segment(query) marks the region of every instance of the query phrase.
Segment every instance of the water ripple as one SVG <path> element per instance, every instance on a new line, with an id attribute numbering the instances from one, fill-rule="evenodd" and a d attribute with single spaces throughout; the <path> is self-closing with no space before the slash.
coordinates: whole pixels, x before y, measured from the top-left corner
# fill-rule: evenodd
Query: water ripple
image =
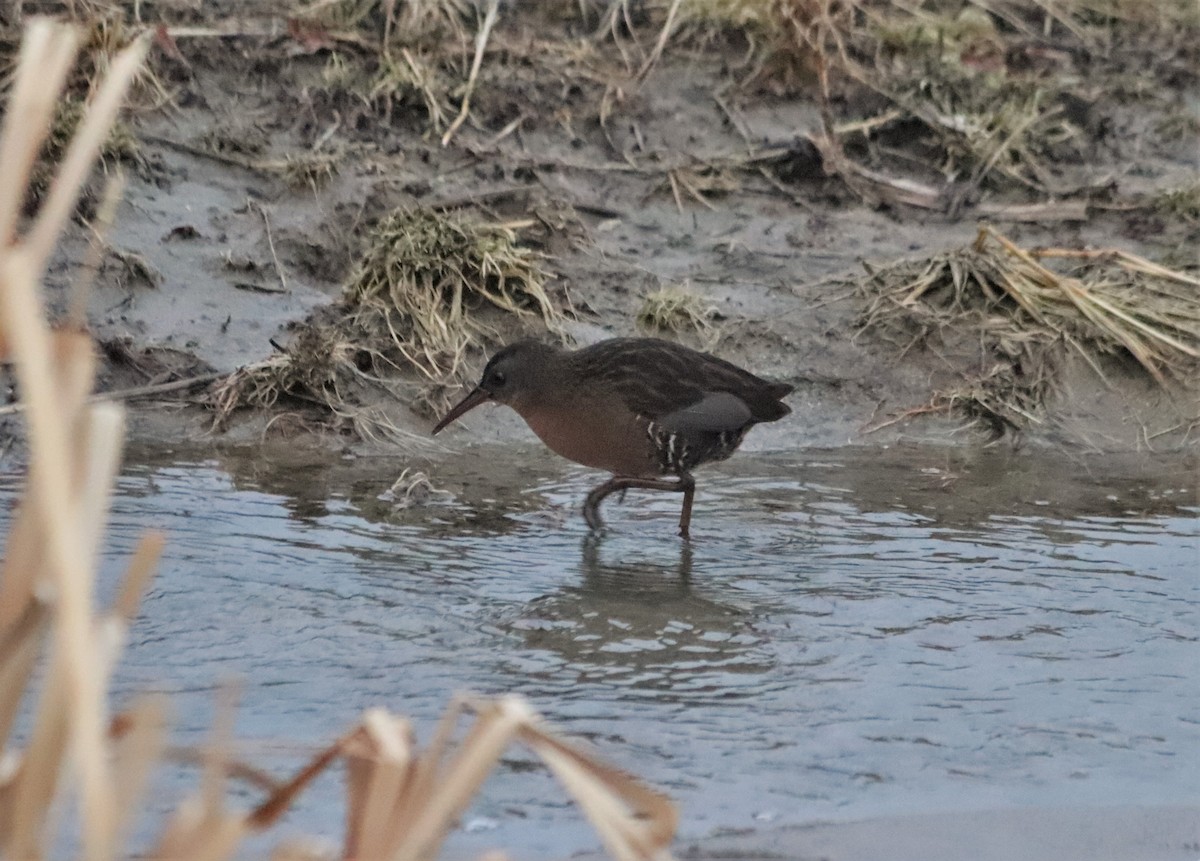
<path id="1" fill-rule="evenodd" d="M 889 458 L 843 452 L 825 459 L 746 458 L 735 471 L 707 473 L 697 498 L 693 543 L 684 546 L 672 533 L 678 497 L 641 493 L 604 505 L 612 529 L 599 541 L 587 537 L 576 508 L 596 476 L 574 469 L 555 474 L 514 498 L 397 515 L 378 504 L 384 469 L 340 483 L 327 474 L 309 490 L 302 474 L 279 477 L 257 462 L 240 473 L 237 460 L 133 463 L 119 481 L 103 581 L 109 595 L 138 534 L 149 525 L 167 530 L 171 542 L 115 681 L 119 697 L 150 688 L 176 694 L 181 733 L 197 741 L 210 720 L 212 688 L 233 673 L 246 679 L 238 730 L 257 739 L 328 740 L 366 706 L 387 705 L 427 726 L 455 691 L 524 692 L 555 721 L 596 742 L 605 753 L 679 795 L 685 809 L 711 823 L 746 824 L 753 811 L 775 806 L 797 822 L 835 813 L 952 808 L 1004 797 L 1032 804 L 1085 798 L 1118 804 L 1200 798 L 1200 692 L 1193 665 L 1200 632 L 1200 507 L 1176 479 L 1098 478 L 1036 458 L 956 467 L 953 485 L 932 481 L 945 455 L 922 473 L 908 452 Z M 531 785 L 514 758 L 485 803 L 491 817 L 509 805 L 548 828 L 575 835 L 548 780 Z M 332 833 L 339 828 L 328 798 L 315 797 L 296 816 Z M 0 495 L 10 500 L 20 488 L 4 475 Z"/>

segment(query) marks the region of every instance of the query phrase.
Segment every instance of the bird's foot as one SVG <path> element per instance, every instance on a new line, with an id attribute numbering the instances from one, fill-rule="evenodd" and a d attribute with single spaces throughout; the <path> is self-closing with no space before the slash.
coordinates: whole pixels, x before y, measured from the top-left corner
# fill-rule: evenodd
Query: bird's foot
<path id="1" fill-rule="evenodd" d="M 683 473 L 675 480 L 615 476 L 592 490 L 588 495 L 583 506 L 583 512 L 586 522 L 593 531 L 600 531 L 604 526 L 599 510 L 600 503 L 611 494 L 619 492 L 623 501 L 626 491 L 630 488 L 655 489 L 683 493 L 684 497 L 679 526 L 679 536 L 690 541 L 690 526 L 692 502 L 695 484 L 690 474 Z"/>

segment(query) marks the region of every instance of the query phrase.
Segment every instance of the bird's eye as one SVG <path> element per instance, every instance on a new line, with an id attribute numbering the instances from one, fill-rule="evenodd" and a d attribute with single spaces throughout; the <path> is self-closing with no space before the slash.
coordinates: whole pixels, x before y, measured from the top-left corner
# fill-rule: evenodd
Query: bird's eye
<path id="1" fill-rule="evenodd" d="M 506 377 L 504 373 L 500 371 L 495 371 L 492 375 L 491 380 L 494 385 L 503 386 L 506 381 Z"/>

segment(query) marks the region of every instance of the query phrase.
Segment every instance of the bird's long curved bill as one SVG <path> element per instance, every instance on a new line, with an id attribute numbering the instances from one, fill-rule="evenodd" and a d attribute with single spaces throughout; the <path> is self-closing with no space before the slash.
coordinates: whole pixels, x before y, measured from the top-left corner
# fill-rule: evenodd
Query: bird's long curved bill
<path id="1" fill-rule="evenodd" d="M 432 434 L 435 435 L 448 425 L 476 406 L 491 399 L 490 394 L 481 388 L 476 388 L 446 414 L 433 429 Z"/>

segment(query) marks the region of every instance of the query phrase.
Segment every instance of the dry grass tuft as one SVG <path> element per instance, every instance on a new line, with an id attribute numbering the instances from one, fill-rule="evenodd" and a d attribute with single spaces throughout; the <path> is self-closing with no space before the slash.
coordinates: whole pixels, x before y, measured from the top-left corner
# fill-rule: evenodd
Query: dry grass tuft
<path id="1" fill-rule="evenodd" d="M 392 52 L 363 57 L 339 51 L 332 51 L 321 74 L 323 88 L 332 94 L 344 93 L 389 124 L 394 117 L 415 110 L 423 110 L 432 131 L 439 132 L 448 124 L 447 117 L 452 113 L 451 94 L 457 84 L 455 77 L 441 66 L 428 49 L 401 47 Z"/>
<path id="2" fill-rule="evenodd" d="M 452 111 L 450 94 L 457 84 L 454 79 L 429 53 L 417 50 L 400 49 L 397 56 L 386 54 L 379 58 L 377 67 L 368 81 L 364 99 L 386 122 L 390 122 L 394 112 L 416 104 L 423 106 L 431 129 L 440 133 L 447 125 L 447 118 Z"/>
<path id="3" fill-rule="evenodd" d="M 80 37 L 80 50 L 77 61 L 69 75 L 67 89 L 70 100 L 85 100 L 91 96 L 97 83 L 107 75 L 115 58 L 125 49 L 146 35 L 146 27 L 131 21 L 132 9 L 129 3 L 76 0 L 69 3 L 31 3 L 17 4 L 20 15 L 14 15 L 14 27 L 0 27 L 0 88 L 6 88 L 11 81 L 10 68 L 15 62 L 15 51 L 21 35 L 21 23 L 38 15 L 67 16 L 76 27 Z M 172 97 L 167 85 L 151 65 L 145 62 L 139 70 L 128 100 L 134 108 L 155 109 L 167 104 Z"/>
<path id="4" fill-rule="evenodd" d="M 324 187 L 339 171 L 343 156 L 339 153 L 304 152 L 287 155 L 278 165 L 278 171 L 288 185 L 293 188 L 316 191 Z"/>
<path id="5" fill-rule="evenodd" d="M 560 331 L 563 317 L 545 291 L 544 256 L 519 244 L 516 228 L 521 225 L 475 221 L 459 214 L 419 209 L 396 211 L 382 220 L 365 238 L 363 254 L 344 291 L 342 303 L 359 330 L 386 332 L 399 354 L 434 382 L 443 382 L 457 375 L 467 347 L 495 337 L 494 329 L 484 320 L 481 310 L 488 307 L 515 315 L 537 317 L 552 331 Z"/>
<path id="6" fill-rule="evenodd" d="M 487 13 L 465 0 L 411 0 L 402 4 L 383 0 L 316 0 L 301 10 L 300 19 L 308 26 L 347 34 L 346 42 L 371 48 L 366 52 L 333 52 L 322 75 L 329 92 L 346 92 L 363 103 L 388 124 L 395 115 L 419 106 L 424 108 L 430 131 L 443 135 L 443 146 L 467 116 L 484 49 L 497 16 L 499 1 L 493 0 Z M 474 62 L 465 62 L 474 48 Z M 470 24 L 477 28 L 473 38 Z"/>
<path id="7" fill-rule="evenodd" d="M 50 134 L 46 137 L 28 189 L 30 195 L 27 205 L 31 207 L 41 200 L 55 167 L 62 158 L 89 103 L 110 71 L 117 57 L 134 44 L 146 40 L 146 28 L 129 23 L 126 3 L 77 1 L 71 3 L 19 4 L 10 27 L 0 26 L 0 97 L 7 94 L 13 82 L 21 30 L 20 23 L 37 15 L 67 15 L 74 23 L 78 40 L 77 60 L 70 71 L 53 122 Z M 138 163 L 142 157 L 139 142 L 132 125 L 119 117 L 111 127 L 101 149 L 101 157 L 107 165 L 117 162 Z M 146 62 L 136 73 L 127 101 L 136 108 L 152 110 L 169 103 L 171 95 L 164 81 Z M 83 191 L 84 208 L 95 203 L 99 191 L 89 187 Z"/>
<path id="8" fill-rule="evenodd" d="M 678 286 L 666 286 L 645 296 L 636 315 L 636 324 L 649 332 L 696 338 L 703 349 L 710 350 L 716 346 L 721 333 L 715 322 L 718 314 L 717 308 L 685 285 Z"/>
<path id="9" fill-rule="evenodd" d="M 680 7 L 680 29 L 701 41 L 722 33 L 737 32 L 747 41 L 747 64 L 742 73 L 743 84 L 770 83 L 774 89 L 790 90 L 813 83 L 819 73 L 819 56 L 815 40 L 820 39 L 820 29 L 843 11 L 822 0 L 686 0 Z"/>
<path id="10" fill-rule="evenodd" d="M 1115 250 L 1081 251 L 1062 249 L 1024 250 L 991 228 L 984 227 L 973 245 L 925 259 L 902 261 L 873 271 L 861 286 L 869 302 L 862 329 L 875 331 L 907 350 L 941 343 L 950 338 L 978 338 L 982 351 L 981 371 L 961 387 L 936 393 L 930 404 L 904 415 L 953 408 L 988 422 L 996 432 L 1018 430 L 1038 420 L 1037 413 L 1054 389 L 1056 373 L 1066 349 L 1078 352 L 1101 374 L 1098 357 L 1109 354 L 1129 357 L 1159 384 L 1192 380 L 1200 361 L 1200 279 L 1195 273 L 1168 269 L 1131 254 Z"/>
<path id="11" fill-rule="evenodd" d="M 467 349 L 499 338 L 488 317 L 506 314 L 536 318 L 553 331 L 561 333 L 562 314 L 544 290 L 543 256 L 519 244 L 515 225 L 487 223 L 420 209 L 392 212 L 364 237 L 362 255 L 338 302 L 322 320 L 305 323 L 285 349 L 263 361 L 240 368 L 212 389 L 206 401 L 216 414 L 214 429 L 224 429 L 237 408 L 272 408 L 284 401 L 315 408 L 326 415 L 331 429 L 365 438 L 417 444 L 416 437 L 398 428 L 383 411 L 365 406 L 367 389 L 382 390 L 387 400 L 411 402 L 412 407 L 432 414 L 444 409 L 463 369 Z M 415 400 L 399 395 L 397 375 L 415 367 L 426 382 Z"/>
<path id="12" fill-rule="evenodd" d="M 401 47 L 391 52 L 365 58 L 335 51 L 330 54 L 322 73 L 324 88 L 331 92 L 342 92 L 351 96 L 387 124 L 395 117 L 415 109 L 424 109 L 428 124 L 433 132 L 442 131 L 451 112 L 450 95 L 456 84 L 454 77 L 443 69 L 426 49 Z"/>
<path id="13" fill-rule="evenodd" d="M 1052 164 L 1056 162 L 1083 158 L 1087 137 L 1081 128 L 1066 117 L 1055 88 L 1037 82 L 978 75 L 959 67 L 942 67 L 935 78 L 922 69 L 913 67 L 891 81 L 890 100 L 901 112 L 894 121 L 879 124 L 874 132 L 881 138 L 900 137 L 914 141 L 943 181 L 955 184 L 963 195 L 981 188 L 1017 188 L 1038 192 L 1062 192 Z M 920 123 L 927 138 L 919 143 L 910 131 L 897 136 L 890 133 L 912 118 Z"/>
<path id="14" fill-rule="evenodd" d="M 312 325 L 304 328 L 287 348 L 262 361 L 243 366 L 214 385 L 207 397 L 208 405 L 215 411 L 214 430 L 225 430 L 233 413 L 240 408 L 270 409 L 289 401 L 298 405 L 317 405 L 329 411 L 335 418 L 348 420 L 357 427 L 366 425 L 352 406 L 352 382 L 360 375 L 359 364 L 360 348 L 345 338 L 335 328 Z"/>
<path id="15" fill-rule="evenodd" d="M 399 401 L 400 395 L 377 369 L 395 367 L 389 358 L 366 343 L 366 339 L 353 337 L 345 325 L 337 322 L 330 324 L 311 323 L 301 327 L 286 348 L 264 360 L 246 365 L 219 380 L 207 393 L 205 402 L 214 412 L 213 431 L 225 431 L 234 413 L 243 408 L 270 410 L 289 404 L 295 407 L 302 426 L 312 431 L 311 423 L 304 420 L 304 415 L 315 408 L 320 417 L 317 421 L 325 430 L 354 436 L 359 439 L 414 446 L 424 444 L 424 438 L 396 425 L 384 410 L 364 404 L 366 390 L 380 390 L 390 399 Z M 280 414 L 271 420 L 271 428 L 287 414 Z"/>
<path id="16" fill-rule="evenodd" d="M 84 28 L 85 36 L 82 48 L 83 60 L 77 70 L 77 88 L 85 85 L 89 88 L 108 73 L 114 57 L 131 44 L 146 35 L 145 27 L 130 23 L 128 4 L 95 4 L 91 11 L 79 6 L 76 11 L 76 21 Z M 132 104 L 137 108 L 155 109 L 167 104 L 173 99 L 168 86 L 151 65 L 145 63 L 140 70 L 131 93 Z"/>

